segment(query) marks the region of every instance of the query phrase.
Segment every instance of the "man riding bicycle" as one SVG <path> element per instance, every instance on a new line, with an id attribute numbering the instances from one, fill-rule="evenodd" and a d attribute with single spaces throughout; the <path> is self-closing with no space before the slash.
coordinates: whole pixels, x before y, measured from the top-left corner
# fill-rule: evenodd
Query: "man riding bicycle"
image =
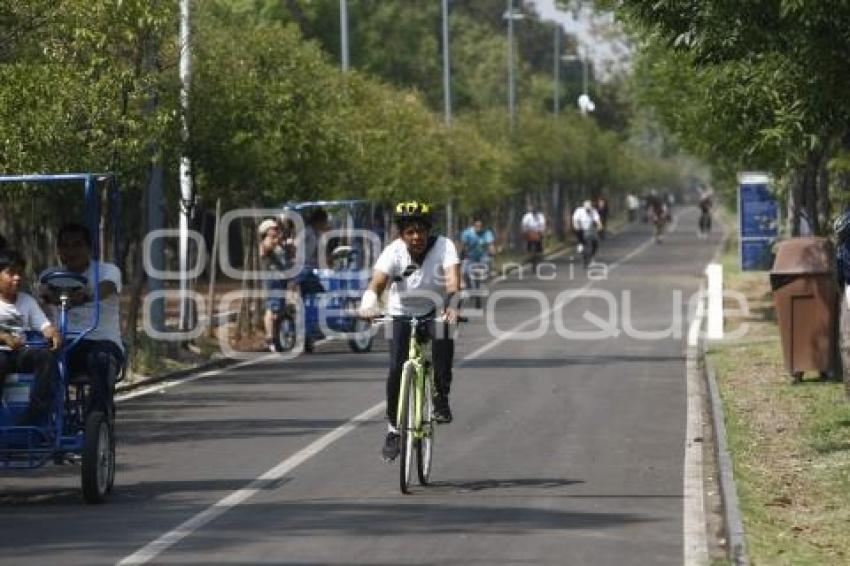
<path id="1" fill-rule="evenodd" d="M 646 200 L 647 214 L 648 219 L 654 228 L 654 234 L 656 243 L 661 243 L 661 237 L 665 225 L 669 218 L 668 215 L 667 205 L 653 188 Z"/>
<path id="2" fill-rule="evenodd" d="M 584 267 L 587 267 L 594 256 L 597 250 L 599 238 L 598 234 L 602 226 L 600 216 L 590 200 L 585 200 L 582 206 L 576 209 L 573 215 L 572 220 L 573 228 L 579 240 L 579 245 L 581 249 Z"/>
<path id="3" fill-rule="evenodd" d="M 493 255 L 495 254 L 495 238 L 491 229 L 485 228 L 480 217 L 474 216 L 471 225 L 462 232 L 461 236 L 462 252 L 462 272 L 467 289 L 475 289 L 478 283 L 489 275 Z M 480 297 L 475 297 L 477 305 L 480 309 Z"/>
<path id="4" fill-rule="evenodd" d="M 384 459 L 390 461 L 398 456 L 400 449 L 400 435 L 395 426 L 402 367 L 407 359 L 410 336 L 410 327 L 404 316 L 426 317 L 439 310 L 440 316 L 427 324 L 425 329 L 433 340 L 432 349 L 436 394 L 434 400 L 434 417 L 437 422 L 448 423 L 452 421 L 449 399 L 454 351 L 454 342 L 450 333 L 450 325 L 457 322 L 457 310 L 452 300 L 460 286 L 460 264 L 455 246 L 451 240 L 442 236 L 429 235 L 432 225 L 430 205 L 414 201 L 399 203 L 395 209 L 394 217 L 400 236 L 387 246 L 376 261 L 370 283 L 362 298 L 359 314 L 361 318 L 372 320 L 380 315 L 379 298 L 389 286 L 388 315 L 393 318 L 390 348 L 390 364 L 387 382 L 387 409 L 388 431 L 382 451 Z"/>
<path id="5" fill-rule="evenodd" d="M 699 234 L 702 239 L 707 238 L 711 228 L 711 224 L 712 220 L 711 215 L 711 211 L 713 207 L 713 192 L 709 189 L 705 189 L 707 190 L 701 191 L 698 205 L 700 210 L 699 227 Z"/>

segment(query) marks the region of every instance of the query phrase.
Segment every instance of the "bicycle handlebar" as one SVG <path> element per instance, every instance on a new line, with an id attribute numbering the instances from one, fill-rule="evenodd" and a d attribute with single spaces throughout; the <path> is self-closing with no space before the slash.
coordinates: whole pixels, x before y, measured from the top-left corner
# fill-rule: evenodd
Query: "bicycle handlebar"
<path id="1" fill-rule="evenodd" d="M 433 312 L 423 316 L 409 315 L 389 315 L 385 313 L 371 320 L 372 323 L 383 322 L 391 322 L 394 320 L 404 320 L 410 322 L 415 319 L 418 322 L 428 322 L 437 319 Z M 457 323 L 465 323 L 469 322 L 468 317 L 458 316 L 457 319 Z"/>

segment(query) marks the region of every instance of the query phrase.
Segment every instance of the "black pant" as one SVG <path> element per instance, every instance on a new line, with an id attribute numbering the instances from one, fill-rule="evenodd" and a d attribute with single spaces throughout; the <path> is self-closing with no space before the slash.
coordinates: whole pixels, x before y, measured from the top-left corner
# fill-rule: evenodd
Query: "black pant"
<path id="1" fill-rule="evenodd" d="M 397 416 L 398 400 L 402 368 L 408 358 L 410 334 L 410 322 L 403 319 L 394 319 L 392 326 L 392 337 L 390 343 L 390 364 L 386 390 L 387 396 L 387 420 L 395 426 Z M 424 333 L 432 339 L 432 351 L 435 385 L 438 394 L 442 396 L 448 396 L 452 379 L 452 371 L 454 351 L 454 341 L 450 336 L 451 329 L 449 325 L 432 321 L 421 326 L 418 331 Z"/>
<path id="2" fill-rule="evenodd" d="M 590 256 L 595 255 L 597 251 L 599 243 L 598 232 L 595 230 L 582 230 L 580 232 L 581 236 L 580 243 L 585 246 L 589 246 L 589 252 Z"/>
<path id="3" fill-rule="evenodd" d="M 123 351 L 114 342 L 107 340 L 92 340 L 82 339 L 69 354 L 68 363 L 71 374 L 83 372 L 90 378 L 90 394 L 87 411 L 98 410 L 112 412 L 114 407 L 113 398 L 114 385 L 122 367 L 124 359 Z"/>
<path id="4" fill-rule="evenodd" d="M 30 407 L 33 412 L 42 413 L 47 411 L 53 398 L 53 392 L 58 380 L 58 371 L 56 353 L 50 350 L 38 348 L 24 347 L 15 351 L 0 350 L 0 391 L 2 391 L 2 385 L 8 374 L 17 372 L 34 374 L 34 382 L 30 390 Z"/>
<path id="5" fill-rule="evenodd" d="M 702 210 L 699 221 L 699 225 L 700 231 L 705 233 L 710 232 L 711 228 L 711 216 L 710 212 Z"/>

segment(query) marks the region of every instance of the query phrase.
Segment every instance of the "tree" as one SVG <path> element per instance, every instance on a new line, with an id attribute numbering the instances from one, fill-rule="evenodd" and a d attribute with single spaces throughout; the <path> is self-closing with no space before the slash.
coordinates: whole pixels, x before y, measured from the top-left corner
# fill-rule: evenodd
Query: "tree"
<path id="1" fill-rule="evenodd" d="M 751 134 L 749 143 L 743 142 L 750 154 L 772 162 L 777 173 L 790 172 L 793 201 L 808 209 L 817 229 L 823 229 L 828 213 L 827 185 L 821 182 L 828 159 L 847 136 L 850 104 L 845 94 L 850 86 L 850 77 L 843 69 L 850 54 L 850 6 L 840 3 L 794 0 L 776 1 L 760 0 L 743 3 L 696 2 L 683 0 L 663 3 L 626 0 L 618 4 L 621 12 L 639 29 L 651 47 L 689 56 L 702 81 L 712 87 L 705 98 L 707 106 L 725 106 L 726 114 L 713 114 L 714 124 L 746 107 L 756 111 L 745 115 L 743 125 L 712 141 L 718 145 L 731 139 L 731 146 L 741 146 L 740 133 Z M 791 230 L 796 233 L 797 225 L 795 220 Z M 791 216 L 793 221 L 799 213 L 795 210 Z"/>

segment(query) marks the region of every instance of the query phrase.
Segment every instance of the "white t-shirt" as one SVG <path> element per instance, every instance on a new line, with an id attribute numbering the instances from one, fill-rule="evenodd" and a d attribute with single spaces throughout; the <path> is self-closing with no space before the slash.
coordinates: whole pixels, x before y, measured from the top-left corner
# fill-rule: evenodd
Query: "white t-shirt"
<path id="1" fill-rule="evenodd" d="M 521 221 L 521 228 L 522 232 L 545 232 L 546 224 L 545 216 L 539 212 L 527 212 L 523 217 Z"/>
<path id="2" fill-rule="evenodd" d="M 592 208 L 589 210 L 583 206 L 576 209 L 573 215 L 572 220 L 574 228 L 584 231 L 594 229 L 597 227 L 600 222 L 600 218 L 597 210 Z"/>
<path id="3" fill-rule="evenodd" d="M 421 266 L 407 277 L 403 277 L 404 272 L 413 261 L 405 243 L 400 238 L 395 240 L 386 247 L 376 261 L 374 268 L 390 277 L 392 282 L 389 288 L 388 314 L 393 316 L 404 315 L 426 315 L 435 309 L 435 295 L 441 300 L 445 298 L 445 289 L 446 273 L 449 267 L 460 263 L 455 245 L 452 241 L 442 236 L 438 236 L 433 246 L 427 254 Z M 402 281 L 394 281 L 395 277 L 402 277 Z"/>
<path id="4" fill-rule="evenodd" d="M 122 287 L 120 270 L 113 264 L 99 261 L 99 281 L 112 281 L 117 291 L 105 299 L 101 299 L 100 315 L 97 327 L 86 335 L 86 339 L 111 341 L 123 349 L 120 327 L 119 295 Z M 68 330 L 77 332 L 82 331 L 90 327 L 92 323 L 95 305 L 92 301 L 84 304 L 70 308 L 68 312 Z M 86 270 L 80 274 L 87 279 L 87 288 L 90 296 L 94 297 L 94 268 L 95 262 L 91 261 Z M 40 280 L 47 273 L 66 270 L 62 267 L 52 267 L 44 271 L 39 277 Z M 55 306 L 51 308 L 51 317 L 56 320 L 58 312 Z"/>
<path id="5" fill-rule="evenodd" d="M 43 330 L 50 322 L 35 299 L 31 295 L 22 292 L 18 292 L 15 303 L 9 303 L 0 297 L 0 324 L 6 325 L 27 330 Z M 11 348 L 4 344 L 0 344 L 0 350 L 10 350 Z"/>

